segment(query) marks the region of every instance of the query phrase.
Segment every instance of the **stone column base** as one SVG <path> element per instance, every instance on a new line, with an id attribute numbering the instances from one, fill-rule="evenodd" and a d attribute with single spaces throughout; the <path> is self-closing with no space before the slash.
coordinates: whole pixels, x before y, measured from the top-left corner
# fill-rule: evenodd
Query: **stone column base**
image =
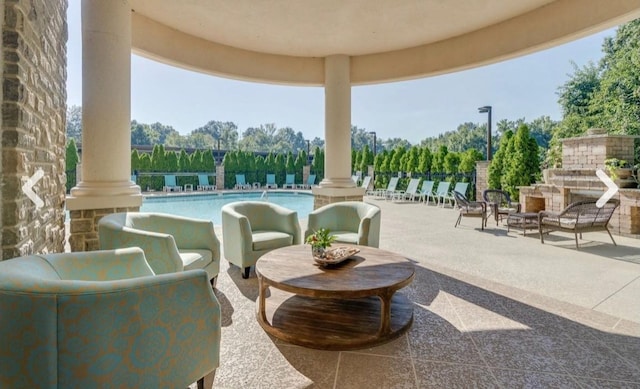
<path id="1" fill-rule="evenodd" d="M 70 233 L 69 240 L 71 251 L 76 252 L 99 250 L 98 229 L 98 222 L 105 215 L 118 212 L 139 211 L 140 206 L 132 207 L 107 208 L 99 209 L 94 209 L 76 210 L 70 211 Z"/>
<path id="2" fill-rule="evenodd" d="M 365 190 L 364 188 L 331 188 L 315 187 L 311 190 L 314 196 L 314 209 L 317 209 L 325 205 L 338 202 L 349 201 L 363 201 Z"/>

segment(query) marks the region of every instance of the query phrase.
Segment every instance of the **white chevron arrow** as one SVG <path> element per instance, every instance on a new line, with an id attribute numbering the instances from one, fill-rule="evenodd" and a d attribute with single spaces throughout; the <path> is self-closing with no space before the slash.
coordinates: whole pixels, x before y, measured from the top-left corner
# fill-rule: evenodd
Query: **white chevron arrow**
<path id="1" fill-rule="evenodd" d="M 22 191 L 31 201 L 35 203 L 36 209 L 41 208 L 44 204 L 43 200 L 33 191 L 33 187 L 36 183 L 39 180 L 43 177 L 45 173 L 42 169 L 38 169 L 31 177 L 27 179 L 25 183 L 22 186 Z"/>
<path id="2" fill-rule="evenodd" d="M 597 200 L 596 205 L 598 207 L 602 207 L 618 192 L 619 188 L 611 179 L 602 169 L 597 169 L 596 174 L 600 179 L 609 189 Z"/>

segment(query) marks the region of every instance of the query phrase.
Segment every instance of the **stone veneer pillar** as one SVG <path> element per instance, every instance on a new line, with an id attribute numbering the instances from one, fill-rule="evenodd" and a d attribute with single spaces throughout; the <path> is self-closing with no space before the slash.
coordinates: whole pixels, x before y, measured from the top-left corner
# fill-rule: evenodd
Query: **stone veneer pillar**
<path id="1" fill-rule="evenodd" d="M 355 184 L 351 179 L 351 95 L 350 72 L 350 57 L 345 55 L 334 55 L 325 58 L 325 177 L 320 183 L 318 187 L 314 187 L 312 191 L 314 195 L 314 209 L 330 203 L 344 201 L 362 201 L 364 193 L 363 188 L 357 188 Z"/>
<path id="2" fill-rule="evenodd" d="M 71 212 L 71 230 L 70 243 L 72 251 L 84 251 L 98 248 L 97 231 L 97 222 L 103 215 L 117 211 L 138 210 L 142 202 L 140 187 L 130 181 L 131 167 L 130 115 L 131 61 L 131 7 L 128 1 L 83 0 L 82 4 L 83 76 L 83 132 L 82 179 L 67 198 L 67 207 Z"/>
<path id="3" fill-rule="evenodd" d="M 0 90 L 1 132 L 1 150 L 0 175 L 2 179 L 0 209 L 0 260 L 37 253 L 58 252 L 64 251 L 64 203 L 66 188 L 65 161 L 66 69 L 66 54 L 67 28 L 66 19 L 67 1 L 31 0 L 5 0 L 0 3 L 0 20 L 2 24 L 2 46 L 0 50 L 0 61 L 2 68 L 2 86 Z M 35 193 L 45 204 L 40 208 L 24 194 L 21 186 L 39 169 L 46 174 L 32 186 Z"/>
<path id="4" fill-rule="evenodd" d="M 483 199 L 482 195 L 484 190 L 488 189 L 488 169 L 490 165 L 491 161 L 476 161 L 476 200 L 480 201 Z"/>
<path id="5" fill-rule="evenodd" d="M 225 177 L 224 166 L 222 165 L 216 165 L 216 186 L 218 190 L 222 190 L 225 189 Z"/>

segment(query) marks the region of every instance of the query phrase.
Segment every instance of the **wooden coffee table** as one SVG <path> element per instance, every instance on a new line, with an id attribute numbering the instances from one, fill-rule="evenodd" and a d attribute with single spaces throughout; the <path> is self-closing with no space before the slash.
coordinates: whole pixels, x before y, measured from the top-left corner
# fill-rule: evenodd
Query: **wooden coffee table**
<path id="1" fill-rule="evenodd" d="M 410 284 L 414 276 L 414 265 L 407 259 L 397 254 L 375 248 L 358 246 L 361 251 L 340 264 L 324 267 L 314 263 L 309 245 L 300 245 L 276 249 L 262 256 L 255 265 L 259 283 L 259 291 L 257 319 L 266 332 L 290 343 L 312 348 L 331 350 L 345 350 L 362 348 L 386 342 L 400 335 L 409 328 L 413 320 L 413 305 L 403 294 L 396 291 Z"/>

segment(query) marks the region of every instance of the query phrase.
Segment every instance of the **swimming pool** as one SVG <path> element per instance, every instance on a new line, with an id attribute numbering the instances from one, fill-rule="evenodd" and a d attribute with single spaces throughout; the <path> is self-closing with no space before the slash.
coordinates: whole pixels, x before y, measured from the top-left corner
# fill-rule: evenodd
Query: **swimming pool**
<path id="1" fill-rule="evenodd" d="M 297 211 L 299 219 L 305 219 L 313 209 L 313 197 L 310 193 L 294 192 L 269 192 L 265 194 L 261 192 L 227 193 L 177 195 L 152 197 L 145 197 L 140 212 L 160 212 L 195 218 L 211 220 L 216 224 L 221 224 L 221 208 L 226 204 L 238 201 L 267 201 Z"/>

